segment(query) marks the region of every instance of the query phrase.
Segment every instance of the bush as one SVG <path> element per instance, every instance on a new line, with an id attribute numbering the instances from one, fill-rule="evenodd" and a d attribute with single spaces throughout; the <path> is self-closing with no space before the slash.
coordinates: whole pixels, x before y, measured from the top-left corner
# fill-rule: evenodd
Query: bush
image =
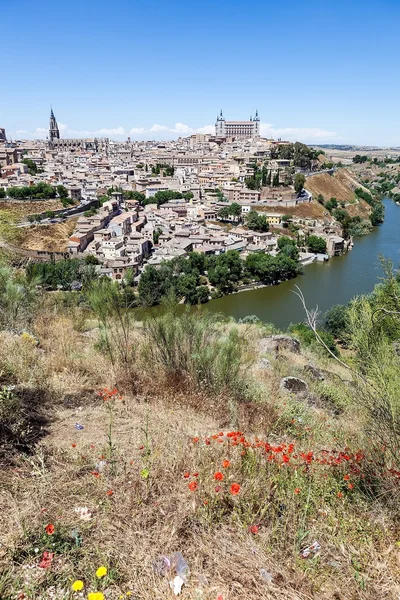
<path id="1" fill-rule="evenodd" d="M 172 308 L 167 308 L 163 315 L 155 318 L 151 316 L 144 324 L 144 331 L 146 338 L 145 355 L 154 375 L 154 368 L 158 367 L 168 379 L 184 381 L 191 387 L 205 391 L 212 395 L 217 395 L 225 392 L 235 399 L 242 399 L 246 397 L 249 382 L 245 372 L 247 366 L 245 353 L 246 341 L 239 333 L 236 327 L 226 330 L 219 324 L 220 316 L 213 314 L 187 310 L 179 317 Z"/>
<path id="2" fill-rule="evenodd" d="M 316 346 L 317 344 L 314 333 L 311 328 L 303 323 L 299 323 L 291 326 L 289 331 L 297 336 L 304 345 L 309 346 Z M 318 334 L 329 349 L 335 356 L 339 356 L 339 352 L 332 334 L 326 331 L 322 330 L 317 330 Z M 330 356 L 329 351 L 328 353 L 324 348 L 324 352 Z"/>
<path id="3" fill-rule="evenodd" d="M 324 328 L 335 337 L 343 340 L 346 334 L 348 327 L 348 322 L 347 307 L 343 305 L 336 305 L 326 312 L 324 316 Z"/>

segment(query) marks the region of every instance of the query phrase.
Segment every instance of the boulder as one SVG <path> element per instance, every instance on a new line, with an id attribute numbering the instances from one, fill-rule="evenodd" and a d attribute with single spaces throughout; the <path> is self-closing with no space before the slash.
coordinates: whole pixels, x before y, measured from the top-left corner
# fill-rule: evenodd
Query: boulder
<path id="1" fill-rule="evenodd" d="M 271 363 L 268 359 L 263 357 L 263 358 L 260 359 L 257 365 L 258 368 L 262 370 L 267 370 L 272 368 L 272 364 Z"/>
<path id="2" fill-rule="evenodd" d="M 280 389 L 285 392 L 289 393 L 298 394 L 303 393 L 308 391 L 308 386 L 306 382 L 300 378 L 289 376 L 290 377 L 285 377 L 281 379 L 280 384 Z"/>
<path id="3" fill-rule="evenodd" d="M 397 356 L 400 356 L 400 341 L 398 340 L 397 340 L 392 343 L 392 347 L 394 352 Z"/>
<path id="4" fill-rule="evenodd" d="M 303 367 L 304 371 L 313 378 L 318 381 L 323 381 L 325 378 L 320 369 L 313 364 L 308 364 Z"/>
<path id="5" fill-rule="evenodd" d="M 281 350 L 287 350 L 294 353 L 299 354 L 300 352 L 300 343 L 298 339 L 285 335 L 273 335 L 260 339 L 260 351 L 264 353 L 265 352 L 278 352 Z"/>

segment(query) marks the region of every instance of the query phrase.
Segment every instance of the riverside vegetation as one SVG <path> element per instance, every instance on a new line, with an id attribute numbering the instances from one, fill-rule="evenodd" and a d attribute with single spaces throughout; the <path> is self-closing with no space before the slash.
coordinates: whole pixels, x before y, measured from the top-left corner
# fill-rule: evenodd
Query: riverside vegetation
<path id="1" fill-rule="evenodd" d="M 280 339 L 274 327 L 249 316 L 240 323 L 194 308 L 177 315 L 176 305 L 167 300 L 162 313 L 138 323 L 121 288 L 107 280 L 85 280 L 81 293 L 47 292 L 23 272 L 4 265 L 0 270 L 0 458 L 1 462 L 0 597 L 6 600 L 95 600 L 172 598 L 167 578 L 159 576 L 154 568 L 158 556 L 181 550 L 192 571 L 181 598 L 210 600 L 309 599 L 385 599 L 399 597 L 400 394 L 400 284 L 390 264 L 384 262 L 384 278 L 370 296 L 356 298 L 346 307 L 335 307 L 323 318 L 307 311 L 307 320 Z M 280 386 L 283 377 L 301 378 L 304 392 L 289 394 Z M 300 345 L 291 341 L 290 334 L 300 339 Z"/>

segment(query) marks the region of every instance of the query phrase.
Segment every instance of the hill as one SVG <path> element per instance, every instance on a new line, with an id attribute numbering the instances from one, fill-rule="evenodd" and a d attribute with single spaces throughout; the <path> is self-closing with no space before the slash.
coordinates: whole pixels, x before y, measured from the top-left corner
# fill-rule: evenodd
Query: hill
<path id="1" fill-rule="evenodd" d="M 314 195 L 314 200 L 320 193 L 327 201 L 334 196 L 339 202 L 344 201 L 349 213 L 353 216 L 359 215 L 364 218 L 368 217 L 370 209 L 365 201 L 358 199 L 354 191 L 357 188 L 363 188 L 366 192 L 370 191 L 362 185 L 356 175 L 349 169 L 344 168 L 336 170 L 333 174 L 323 173 L 314 175 L 307 177 L 305 185 L 306 189 Z"/>
<path id="2" fill-rule="evenodd" d="M 339 362 L 315 340 L 312 330 L 301 324 L 284 336 L 252 318 L 240 325 L 199 310 L 177 314 L 172 306 L 144 321 L 135 321 L 135 313 L 125 309 L 119 289 L 106 280 L 77 293 L 47 294 L 3 266 L 0 273 L 0 382 L 1 440 L 0 595 L 1 599 L 72 600 L 79 598 L 114 600 L 123 596 L 143 600 L 174 597 L 169 584 L 176 574 L 173 552 L 181 552 L 191 571 L 182 589 L 182 598 L 211 600 L 222 599 L 327 600 L 331 598 L 381 600 L 399 596 L 398 502 L 400 467 L 398 463 L 398 357 L 390 344 L 400 337 L 399 318 L 387 320 L 382 307 L 393 306 L 400 287 L 391 274 L 371 299 L 358 299 L 352 307 L 332 313 L 328 325 L 347 347 L 343 350 L 327 333 L 317 332 L 335 355 L 342 351 Z M 383 315 L 373 321 L 375 336 L 371 336 L 370 313 Z M 18 306 L 6 301 L 19 294 Z M 390 419 L 386 420 L 385 406 L 391 406 Z M 352 359 L 350 369 L 345 365 L 346 355 Z"/>

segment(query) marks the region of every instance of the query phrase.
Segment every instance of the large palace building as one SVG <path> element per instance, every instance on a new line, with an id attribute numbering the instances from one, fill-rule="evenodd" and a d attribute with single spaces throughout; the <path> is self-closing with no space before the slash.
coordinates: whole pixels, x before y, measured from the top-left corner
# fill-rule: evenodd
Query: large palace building
<path id="1" fill-rule="evenodd" d="M 231 138 L 239 138 L 243 139 L 256 138 L 260 137 L 260 120 L 258 114 L 258 110 L 256 110 L 255 117 L 250 117 L 250 121 L 226 121 L 221 110 L 220 115 L 218 115 L 215 125 L 215 133 L 216 137 Z"/>

